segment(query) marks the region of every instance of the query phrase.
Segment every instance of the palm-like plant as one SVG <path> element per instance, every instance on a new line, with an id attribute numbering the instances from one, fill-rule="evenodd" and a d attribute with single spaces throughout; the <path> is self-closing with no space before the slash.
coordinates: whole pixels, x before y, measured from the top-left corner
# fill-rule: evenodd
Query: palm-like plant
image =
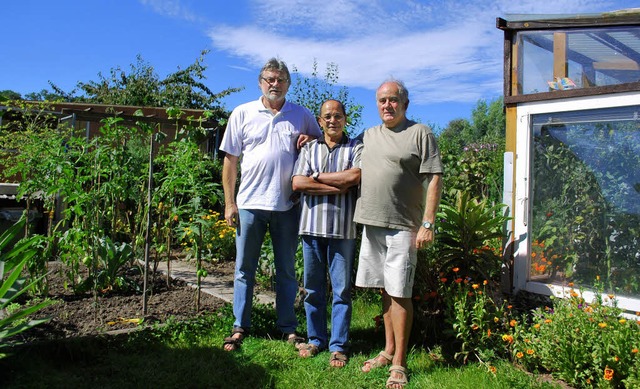
<path id="1" fill-rule="evenodd" d="M 441 271 L 448 273 L 457 268 L 456 273 L 488 280 L 500 270 L 501 256 L 494 251 L 496 244 L 503 235 L 503 225 L 508 219 L 503 213 L 504 204 L 489 206 L 486 199 L 482 200 L 472 199 L 467 191 L 457 191 L 452 202 L 442 201 L 438 215 L 439 221 L 438 236 L 437 240 L 439 256 L 442 264 Z M 490 247 L 493 242 L 495 247 Z"/>
<path id="2" fill-rule="evenodd" d="M 24 227 L 25 219 L 24 217 L 0 236 L 0 350 L 8 346 L 6 339 L 49 320 L 48 318 L 30 320 L 26 321 L 26 317 L 53 303 L 49 300 L 8 312 L 7 307 L 14 302 L 16 298 L 32 289 L 39 279 L 27 283 L 27 278 L 22 275 L 23 268 L 34 256 L 37 252 L 35 245 L 38 237 L 33 237 L 21 240 L 11 246 Z M 8 275 L 5 280 L 5 266 L 8 270 Z"/>

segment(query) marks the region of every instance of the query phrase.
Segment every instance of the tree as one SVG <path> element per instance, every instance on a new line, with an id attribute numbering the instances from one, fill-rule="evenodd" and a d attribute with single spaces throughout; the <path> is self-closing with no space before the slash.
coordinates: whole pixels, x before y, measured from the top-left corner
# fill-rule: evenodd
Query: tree
<path id="1" fill-rule="evenodd" d="M 19 100 L 22 98 L 20 94 L 14 91 L 10 90 L 3 90 L 1 91 L 0 92 L 0 102 L 4 101 Z"/>
<path id="2" fill-rule="evenodd" d="M 346 108 L 347 120 L 347 131 L 352 134 L 358 133 L 362 114 L 363 106 L 355 103 L 350 97 L 348 88 L 344 86 L 338 88 L 338 64 L 328 62 L 323 79 L 319 78 L 318 67 L 317 60 L 314 59 L 311 75 L 308 77 L 300 74 L 295 66 L 292 67 L 292 76 L 293 82 L 289 96 L 291 101 L 307 108 L 318 118 L 320 112 L 321 104 L 328 99 L 334 99 L 342 102 Z"/>
<path id="3" fill-rule="evenodd" d="M 155 107 L 174 107 L 186 109 L 204 109 L 212 111 L 218 117 L 226 116 L 224 109 L 220 106 L 220 100 L 227 95 L 238 91 L 243 88 L 229 88 L 217 93 L 210 90 L 204 83 L 207 66 L 203 62 L 208 51 L 204 50 L 194 63 L 169 75 L 164 79 L 160 79 L 154 68 L 138 54 L 136 64 L 131 64 L 128 72 L 119 67 L 111 68 L 108 77 L 99 72 L 97 81 L 78 82 L 76 88 L 70 92 L 66 92 L 50 82 L 53 92 L 44 90 L 33 96 L 46 98 L 54 96 L 70 102 L 86 102 L 90 103 Z M 77 94 L 79 89 L 82 94 Z"/>

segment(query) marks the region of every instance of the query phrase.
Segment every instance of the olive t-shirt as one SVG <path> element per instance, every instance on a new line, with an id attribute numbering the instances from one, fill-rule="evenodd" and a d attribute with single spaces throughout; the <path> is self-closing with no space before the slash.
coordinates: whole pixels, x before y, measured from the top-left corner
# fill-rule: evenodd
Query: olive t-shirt
<path id="1" fill-rule="evenodd" d="M 435 174 L 444 172 L 436 139 L 430 127 L 408 120 L 393 128 L 387 128 L 382 124 L 366 130 L 363 136 L 364 146 L 361 158 L 361 194 L 358 200 L 354 219 L 357 223 L 395 229 L 411 231 L 417 230 L 421 224 L 425 205 L 425 181 L 427 174 Z"/>

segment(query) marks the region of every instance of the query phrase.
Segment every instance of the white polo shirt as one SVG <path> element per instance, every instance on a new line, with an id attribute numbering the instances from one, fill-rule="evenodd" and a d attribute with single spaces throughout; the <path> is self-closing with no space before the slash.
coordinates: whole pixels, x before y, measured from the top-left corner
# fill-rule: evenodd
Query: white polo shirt
<path id="1" fill-rule="evenodd" d="M 229 118 L 226 130 L 219 149 L 231 155 L 240 157 L 241 180 L 236 202 L 239 209 L 257 209 L 273 211 L 287 211 L 294 205 L 289 199 L 292 193 L 291 178 L 298 151 L 296 147 L 299 134 L 306 134 L 316 137 L 321 137 L 321 131 L 316 120 L 309 110 L 301 106 L 286 101 L 281 110 L 276 115 L 263 106 L 263 102 L 259 99 L 241 105 L 234 109 Z"/>

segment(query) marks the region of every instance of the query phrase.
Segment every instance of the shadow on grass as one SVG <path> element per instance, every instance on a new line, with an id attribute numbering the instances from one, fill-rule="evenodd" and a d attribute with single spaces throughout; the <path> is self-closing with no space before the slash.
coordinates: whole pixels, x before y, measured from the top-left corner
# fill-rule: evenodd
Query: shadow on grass
<path id="1" fill-rule="evenodd" d="M 50 388 L 54 387 L 93 388 L 125 388 L 134 387 L 181 388 L 214 388 L 243 387 L 268 388 L 273 386 L 272 378 L 264 368 L 228 353 L 217 347 L 172 344 L 148 337 L 139 337 L 116 336 L 112 337 L 87 337 L 54 341 L 30 345 L 23 345 L 12 350 L 12 354 L 0 360 L 0 388 Z"/>

